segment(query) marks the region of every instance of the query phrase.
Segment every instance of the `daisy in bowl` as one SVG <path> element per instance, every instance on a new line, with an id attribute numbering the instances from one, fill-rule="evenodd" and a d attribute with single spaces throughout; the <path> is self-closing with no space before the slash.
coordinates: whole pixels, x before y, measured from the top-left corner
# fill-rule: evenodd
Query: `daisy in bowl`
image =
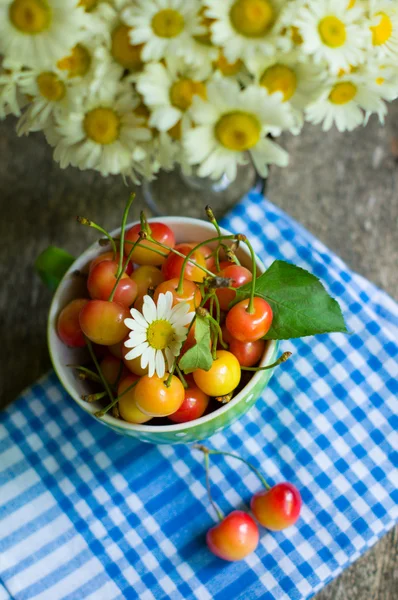
<path id="1" fill-rule="evenodd" d="M 189 67 L 182 61 L 178 59 L 170 59 L 163 63 L 148 63 L 143 72 L 137 79 L 137 90 L 142 96 L 146 105 L 150 108 L 151 114 L 148 125 L 155 127 L 161 131 L 167 131 L 176 125 L 182 118 L 185 122 L 188 117 L 188 111 L 195 95 L 206 98 L 206 87 L 204 82 L 197 79 L 195 75 L 195 70 Z"/>
<path id="2" fill-rule="evenodd" d="M 303 116 L 303 109 L 317 99 L 322 88 L 322 82 L 327 74 L 323 70 L 312 63 L 312 61 L 302 62 L 300 55 L 296 50 L 291 52 L 276 54 L 272 57 L 258 57 L 248 63 L 249 70 L 253 73 L 257 84 L 267 89 L 269 95 L 279 91 L 282 95 L 282 102 L 290 105 L 292 109 L 292 114 L 295 123 L 292 131 L 297 134 L 299 133 L 304 121 Z"/>
<path id="3" fill-rule="evenodd" d="M 370 0 L 370 14 L 371 24 L 370 28 L 372 36 L 372 43 L 376 56 L 383 59 L 388 58 L 397 61 L 398 59 L 398 4 L 389 0 Z"/>
<path id="4" fill-rule="evenodd" d="M 366 56 L 365 52 L 370 42 L 370 33 L 367 21 L 361 4 L 357 2 L 350 9 L 347 0 L 312 0 L 303 6 L 299 12 L 296 23 L 303 41 L 301 47 L 303 52 L 312 56 L 315 62 L 320 64 L 325 61 L 333 74 L 338 74 L 341 69 L 346 70 L 363 62 Z"/>
<path id="5" fill-rule="evenodd" d="M 291 42 L 282 35 L 282 26 L 280 20 L 281 12 L 288 0 L 204 0 L 207 7 L 206 15 L 214 21 L 211 26 L 213 43 L 224 48 L 225 57 L 231 62 L 241 59 L 245 61 L 257 54 L 270 56 L 275 53 L 275 48 L 289 49 Z"/>
<path id="6" fill-rule="evenodd" d="M 352 73 L 335 79 L 327 85 L 318 100 L 306 109 L 306 120 L 314 124 L 322 124 L 323 131 L 329 131 L 334 123 L 340 132 L 349 131 L 366 122 L 371 114 L 377 114 L 382 123 L 387 112 L 387 108 L 381 96 L 381 92 L 375 84 L 371 84 L 358 74 Z"/>
<path id="7" fill-rule="evenodd" d="M 200 23 L 199 11 L 200 7 L 198 0 L 154 0 L 137 0 L 134 4 L 126 7 L 122 14 L 125 23 L 131 27 L 130 38 L 132 44 L 143 44 L 142 57 L 144 61 L 159 60 L 165 57 L 176 56 L 184 57 L 187 62 L 192 62 L 194 55 L 192 37 L 206 33 L 205 29 Z"/>
<path id="8" fill-rule="evenodd" d="M 0 52 L 9 58 L 34 68 L 50 68 L 55 61 L 65 56 L 68 52 L 79 40 L 85 13 L 75 0 L 0 0 Z"/>
<path id="9" fill-rule="evenodd" d="M 142 120 L 134 114 L 134 108 L 139 104 L 139 99 L 129 84 L 108 80 L 95 93 L 84 99 L 80 107 L 73 112 L 60 111 L 55 114 L 55 125 L 45 130 L 47 139 L 51 145 L 55 146 L 54 157 L 63 169 L 70 165 L 83 169 L 96 169 L 104 175 L 121 173 L 136 180 L 134 170 L 141 170 L 146 154 L 143 146 L 152 139 L 150 132 L 143 124 Z"/>
<path id="10" fill-rule="evenodd" d="M 169 291 L 164 294 L 160 293 L 156 304 L 149 295 L 144 296 L 142 313 L 135 308 L 130 309 L 131 318 L 124 319 L 125 324 L 131 331 L 128 338 L 123 345 L 131 350 L 125 356 L 126 361 L 141 357 L 140 365 L 142 369 L 148 368 L 148 376 L 152 378 L 155 374 L 161 379 L 165 374 L 167 361 L 167 371 L 171 371 L 175 359 L 179 354 L 183 343 L 187 336 L 187 325 L 192 322 L 195 312 L 189 312 L 189 305 L 186 301 L 173 306 L 173 294 Z"/>
<path id="11" fill-rule="evenodd" d="M 268 163 L 284 166 L 288 163 L 288 155 L 283 149 L 266 137 L 269 132 L 276 128 L 280 130 L 288 129 L 293 126 L 293 121 L 288 103 L 283 104 L 281 92 L 269 95 L 266 89 L 252 84 L 242 91 L 236 81 L 228 79 L 221 79 L 210 82 L 207 87 L 207 102 L 195 96 L 190 112 L 195 125 L 185 133 L 183 140 L 188 160 L 192 164 L 200 165 L 198 171 L 199 176 L 219 178 L 225 173 L 231 181 L 235 178 L 238 164 L 244 164 L 251 158 L 257 170 L 262 176 L 266 176 Z"/>

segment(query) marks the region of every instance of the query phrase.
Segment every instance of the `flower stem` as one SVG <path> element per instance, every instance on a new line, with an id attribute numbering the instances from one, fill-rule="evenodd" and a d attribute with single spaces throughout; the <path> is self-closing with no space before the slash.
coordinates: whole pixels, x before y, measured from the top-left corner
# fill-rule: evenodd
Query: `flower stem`
<path id="1" fill-rule="evenodd" d="M 173 375 L 175 370 L 177 366 L 177 362 L 178 358 L 177 356 L 174 360 L 172 367 L 166 380 L 164 383 L 166 387 L 170 387 Z"/>
<path id="2" fill-rule="evenodd" d="M 211 494 L 211 490 L 209 472 L 209 457 L 207 452 L 204 452 L 204 458 L 206 477 L 206 486 L 208 495 L 210 502 L 213 507 L 220 522 L 224 519 L 224 515 L 223 514 L 213 499 L 212 495 Z"/>
<path id="3" fill-rule="evenodd" d="M 228 235 L 218 236 L 201 242 L 191 249 L 185 257 L 181 268 L 181 272 L 178 287 L 177 285 L 176 291 L 181 294 L 183 291 L 183 283 L 185 271 L 186 266 L 191 257 L 194 253 L 196 251 L 201 247 L 210 243 L 219 241 L 222 239 L 234 239 L 237 237 L 233 234 Z M 209 272 L 213 278 L 214 277 L 214 273 Z"/>
<path id="4" fill-rule="evenodd" d="M 207 448 L 206 446 L 200 445 L 195 445 L 192 447 L 204 453 L 205 457 L 208 455 L 223 455 L 231 457 L 236 459 L 246 464 L 249 469 L 253 471 L 266 489 L 270 489 L 270 486 L 265 479 L 258 469 L 248 461 L 236 454 L 225 451 L 219 451 Z"/>
<path id="5" fill-rule="evenodd" d="M 241 366 L 241 369 L 247 371 L 255 371 L 253 372 L 271 369 L 285 362 L 289 359 L 292 354 L 291 352 L 284 352 L 275 362 L 269 365 L 262 367 L 247 367 Z"/>
<path id="6" fill-rule="evenodd" d="M 86 218 L 81 216 L 77 216 L 76 219 L 79 223 L 83 225 L 88 226 L 95 229 L 104 235 L 105 235 L 111 244 L 114 257 L 116 256 L 117 252 L 117 250 L 115 242 L 111 235 L 103 228 L 92 221 Z"/>
<path id="7" fill-rule="evenodd" d="M 249 250 L 251 255 L 252 265 L 252 277 L 250 298 L 248 306 L 246 310 L 250 314 L 254 314 L 254 300 L 257 274 L 256 257 L 254 250 L 250 242 L 246 236 L 240 234 L 238 238 L 239 240 L 244 242 L 247 246 Z"/>
<path id="8" fill-rule="evenodd" d="M 117 277 L 121 277 L 123 270 L 124 241 L 125 236 L 125 232 L 128 214 L 131 206 L 135 198 L 135 193 L 131 193 L 123 213 L 121 228 L 120 237 L 119 259 L 119 263 L 117 273 Z M 127 267 L 127 260 L 126 265 Z"/>

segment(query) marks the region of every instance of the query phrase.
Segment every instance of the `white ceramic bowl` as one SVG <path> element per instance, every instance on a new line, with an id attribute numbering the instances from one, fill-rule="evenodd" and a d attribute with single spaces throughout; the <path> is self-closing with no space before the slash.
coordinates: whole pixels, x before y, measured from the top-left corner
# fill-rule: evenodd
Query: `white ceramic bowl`
<path id="1" fill-rule="evenodd" d="M 207 415 L 188 423 L 164 425 L 132 424 L 115 418 L 109 414 L 98 420 L 118 433 L 156 444 L 190 442 L 198 441 L 224 429 L 252 406 L 267 385 L 273 369 L 256 372 L 248 384 L 227 404 Z M 81 399 L 82 395 L 90 393 L 90 385 L 76 377 L 75 370 L 65 365 L 72 364 L 79 364 L 87 357 L 85 349 L 74 349 L 66 347 L 57 336 L 56 325 L 58 314 L 67 303 L 77 297 L 86 296 L 85 280 L 73 274 L 76 270 L 85 271 L 90 261 L 101 252 L 98 243 L 94 243 L 77 259 L 65 274 L 54 295 L 48 316 L 48 345 L 53 366 L 64 388 L 75 402 L 85 411 L 93 416 L 100 406 L 88 403 Z M 174 232 L 177 243 L 187 241 L 203 241 L 215 236 L 214 226 L 205 221 L 184 217 L 162 217 L 161 221 L 169 226 Z M 273 362 L 276 358 L 278 343 L 271 341 L 266 344 L 266 348 L 260 364 L 264 366 Z M 244 266 L 251 268 L 250 254 L 243 243 L 238 251 L 239 259 Z M 259 272 L 264 270 L 263 264 L 258 259 L 257 268 Z M 120 230 L 114 230 L 111 235 L 117 235 Z M 231 232 L 222 230 L 225 235 Z M 137 223 L 130 223 L 129 227 Z"/>

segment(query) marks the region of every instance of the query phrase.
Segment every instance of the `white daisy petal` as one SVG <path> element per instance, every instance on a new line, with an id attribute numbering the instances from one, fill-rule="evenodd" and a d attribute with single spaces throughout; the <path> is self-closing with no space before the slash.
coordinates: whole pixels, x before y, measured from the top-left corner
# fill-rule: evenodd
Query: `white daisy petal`
<path id="1" fill-rule="evenodd" d="M 174 360 L 174 355 L 172 351 L 171 351 L 169 347 L 166 347 L 165 352 L 167 363 L 168 370 L 169 372 L 172 368 Z"/>
<path id="2" fill-rule="evenodd" d="M 153 321 L 157 319 L 157 312 L 156 305 L 152 298 L 148 295 L 146 295 L 145 297 L 144 295 L 143 309 L 142 307 L 143 314 L 147 322 L 147 323 L 151 323 Z"/>
<path id="3" fill-rule="evenodd" d="M 157 319 L 161 320 L 162 319 L 166 318 L 167 315 L 166 310 L 166 299 L 164 294 L 160 293 L 157 300 Z"/>
<path id="4" fill-rule="evenodd" d="M 142 355 L 142 354 L 148 347 L 148 343 L 144 343 L 134 348 L 124 356 L 126 360 L 131 360 L 137 358 L 137 357 Z"/>
<path id="5" fill-rule="evenodd" d="M 157 376 L 161 378 L 164 376 L 165 372 L 165 361 L 163 353 L 161 350 L 157 350 L 155 359 L 156 365 L 156 372 Z"/>

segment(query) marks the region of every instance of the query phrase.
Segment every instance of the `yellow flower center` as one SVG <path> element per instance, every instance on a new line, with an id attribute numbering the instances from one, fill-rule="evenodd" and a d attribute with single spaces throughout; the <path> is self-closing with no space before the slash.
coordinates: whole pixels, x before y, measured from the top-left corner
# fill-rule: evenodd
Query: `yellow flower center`
<path id="1" fill-rule="evenodd" d="M 112 33 L 111 50 L 112 55 L 116 61 L 125 68 L 135 72 L 141 70 L 143 63 L 141 59 L 141 52 L 144 44 L 132 45 L 130 41 L 129 34 L 131 28 L 123 24 L 121 24 L 115 28 Z"/>
<path id="2" fill-rule="evenodd" d="M 377 77 L 379 78 L 375 78 L 377 79 L 375 80 L 377 85 L 383 85 L 381 84 L 385 83 L 385 78 L 381 77 Z"/>
<path id="3" fill-rule="evenodd" d="M 78 4 L 78 6 L 80 6 L 84 8 L 86 12 L 88 12 L 95 8 L 97 6 L 98 2 L 98 0 L 80 0 Z"/>
<path id="4" fill-rule="evenodd" d="M 54 102 L 60 101 L 65 95 L 66 91 L 65 85 L 54 73 L 50 72 L 43 72 L 37 76 L 36 81 L 41 95 L 49 101 Z"/>
<path id="5" fill-rule="evenodd" d="M 62 59 L 57 62 L 57 67 L 61 70 L 68 71 L 68 77 L 71 78 L 79 76 L 84 76 L 88 71 L 90 67 L 91 61 L 91 57 L 87 49 L 81 44 L 77 44 L 72 50 L 70 55 Z"/>
<path id="6" fill-rule="evenodd" d="M 303 38 L 298 27 L 294 26 L 291 26 L 291 39 L 295 45 L 301 45 L 303 42 Z"/>
<path id="7" fill-rule="evenodd" d="M 49 27 L 51 20 L 51 10 L 46 0 L 14 0 L 9 7 L 9 16 L 12 23 L 17 29 L 26 34 L 38 34 Z"/>
<path id="8" fill-rule="evenodd" d="M 223 115 L 218 121 L 215 126 L 215 136 L 223 146 L 231 150 L 243 152 L 255 146 L 260 139 L 261 127 L 260 123 L 256 117 L 252 114 L 244 112 L 232 112 Z"/>
<path id="9" fill-rule="evenodd" d="M 384 45 L 390 38 L 393 32 L 393 26 L 391 20 L 389 16 L 383 12 L 379 12 L 376 16 L 380 18 L 379 24 L 371 27 L 372 35 L 372 41 L 374 46 Z"/>
<path id="10" fill-rule="evenodd" d="M 171 136 L 171 138 L 177 141 L 181 139 L 182 134 L 181 125 L 181 120 L 179 120 L 173 127 L 169 129 L 167 133 Z"/>
<path id="11" fill-rule="evenodd" d="M 173 9 L 163 9 L 154 15 L 151 23 L 154 33 L 158 36 L 164 38 L 172 38 L 178 36 L 184 28 L 184 17 L 177 11 Z"/>
<path id="12" fill-rule="evenodd" d="M 334 85 L 329 95 L 329 101 L 333 103 L 333 104 L 342 105 L 349 103 L 356 95 L 357 91 L 357 86 L 350 82 L 341 82 Z"/>
<path id="13" fill-rule="evenodd" d="M 230 12 L 230 17 L 233 27 L 241 34 L 248 37 L 261 37 L 267 33 L 271 28 L 275 19 L 275 12 L 271 2 L 268 0 L 237 0 L 232 6 Z"/>
<path id="14" fill-rule="evenodd" d="M 183 78 L 173 83 L 170 89 L 170 100 L 172 105 L 183 111 L 187 110 L 191 106 L 194 95 L 199 95 L 202 99 L 206 99 L 206 86 L 201 82 Z"/>
<path id="15" fill-rule="evenodd" d="M 341 20 L 334 16 L 327 16 L 322 19 L 319 23 L 318 28 L 320 36 L 324 44 L 332 48 L 340 47 L 345 44 L 346 38 L 346 29 L 344 24 Z"/>
<path id="16" fill-rule="evenodd" d="M 173 342 L 175 338 L 175 334 L 174 330 L 172 326 L 168 321 L 164 320 L 155 320 L 148 326 L 147 333 L 147 340 L 149 345 L 157 350 L 163 350 L 167 347 Z"/>
<path id="17" fill-rule="evenodd" d="M 231 63 L 227 60 L 221 51 L 218 58 L 213 64 L 215 69 L 220 70 L 223 75 L 227 76 L 231 76 L 235 75 L 241 71 L 243 64 L 239 58 L 237 61 Z"/>
<path id="18" fill-rule="evenodd" d="M 348 10 L 354 7 L 356 3 L 356 0 L 349 0 L 347 7 L 347 11 Z"/>
<path id="19" fill-rule="evenodd" d="M 104 108 L 100 107 L 89 111 L 85 116 L 83 126 L 87 136 L 89 138 L 98 144 L 105 145 L 113 143 L 119 137 L 120 119 L 114 110 L 110 108 Z"/>
<path id="20" fill-rule="evenodd" d="M 287 66 L 282 64 L 276 64 L 266 69 L 260 80 L 260 84 L 267 89 L 270 94 L 277 92 L 282 92 L 283 96 L 283 101 L 285 102 L 293 96 L 297 87 L 297 77 L 295 72 Z"/>
<path id="21" fill-rule="evenodd" d="M 205 33 L 199 35 L 193 36 L 196 41 L 200 43 L 208 46 L 212 46 L 211 35 L 211 26 L 216 20 L 205 16 L 205 7 L 202 7 L 198 13 L 200 18 L 200 24 L 206 29 Z"/>

